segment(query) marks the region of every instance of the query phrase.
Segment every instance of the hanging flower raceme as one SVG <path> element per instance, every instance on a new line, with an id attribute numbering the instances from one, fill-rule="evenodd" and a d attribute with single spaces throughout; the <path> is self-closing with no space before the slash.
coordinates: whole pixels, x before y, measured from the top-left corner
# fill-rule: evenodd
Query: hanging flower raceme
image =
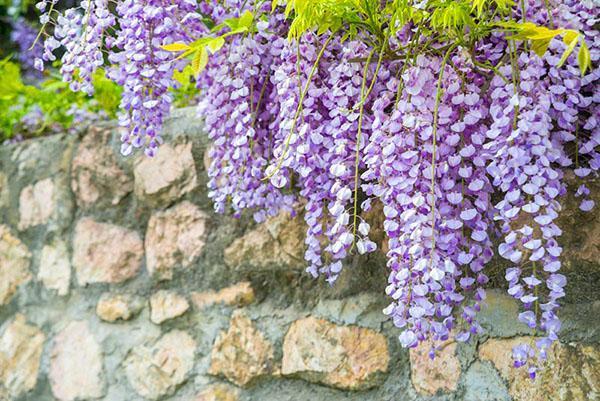
<path id="1" fill-rule="evenodd" d="M 387 243 L 388 284 L 385 291 L 392 301 L 384 311 L 399 329 L 399 340 L 405 348 L 433 340 L 432 357 L 440 343 L 450 338 L 465 342 L 484 330 L 477 321 L 489 279 L 486 267 L 496 251 L 507 263 L 508 294 L 520 301 L 521 311 L 515 318 L 538 334 L 535 343 L 516 346 L 513 353 L 516 367 L 526 366 L 532 378 L 560 331 L 558 308 L 567 280 L 561 272 L 560 203 L 574 180 L 580 209 L 587 212 L 594 207 L 588 184 L 600 169 L 600 93 L 599 88 L 600 32 L 591 28 L 598 20 L 598 7 L 588 1 L 541 2 L 531 0 L 512 7 L 504 2 L 480 2 L 474 7 L 457 7 L 455 2 L 381 2 L 381 7 L 359 7 L 363 2 L 287 2 L 229 1 L 213 2 L 186 0 L 119 0 L 114 15 L 106 0 L 85 1 L 79 6 L 59 13 L 51 1 L 39 2 L 43 23 L 56 20 L 57 26 L 44 42 L 44 61 L 52 61 L 59 47 L 64 50 L 61 72 L 73 89 L 91 93 L 91 74 L 108 59 L 110 78 L 124 87 L 120 117 L 124 155 L 139 147 L 152 157 L 162 141 L 161 127 L 171 108 L 171 89 L 178 85 L 172 74 L 187 68 L 199 90 L 198 109 L 211 142 L 208 192 L 218 213 L 252 211 L 259 222 L 282 211 L 294 212 L 301 203 L 307 228 L 305 256 L 308 274 L 335 283 L 349 254 L 373 252 L 378 247 L 369 237 L 371 229 L 363 214 L 381 206 Z M 495 237 L 501 238 L 497 250 L 493 244 Z"/>

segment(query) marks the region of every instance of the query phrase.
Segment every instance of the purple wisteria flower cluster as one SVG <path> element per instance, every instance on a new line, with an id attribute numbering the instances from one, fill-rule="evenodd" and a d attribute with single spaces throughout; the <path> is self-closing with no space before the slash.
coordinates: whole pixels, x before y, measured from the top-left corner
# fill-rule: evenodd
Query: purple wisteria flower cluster
<path id="1" fill-rule="evenodd" d="M 17 46 L 18 50 L 17 57 L 22 70 L 23 77 L 29 81 L 35 81 L 40 79 L 43 75 L 34 67 L 35 60 L 42 57 L 43 48 L 39 42 L 34 45 L 38 30 L 23 18 L 21 17 L 11 22 L 12 30 L 10 34 L 10 38 Z"/>
<path id="2" fill-rule="evenodd" d="M 44 61 L 52 60 L 58 47 L 65 49 L 61 71 L 74 90 L 90 91 L 89 75 L 107 60 L 112 65 L 108 76 L 124 87 L 121 120 L 124 155 L 142 147 L 150 157 L 159 151 L 161 123 L 171 108 L 170 88 L 177 85 L 172 75 L 189 62 L 163 46 L 179 43 L 184 50 L 198 44 L 198 37 L 222 35 L 224 46 L 209 47 L 204 59 L 194 57 L 199 98 L 198 109 L 211 139 L 208 193 L 217 212 L 251 210 L 259 222 L 284 210 L 293 213 L 301 203 L 305 208 L 307 273 L 334 283 L 342 271 L 344 259 L 353 252 L 364 254 L 377 250 L 364 215 L 379 204 L 384 216 L 383 229 L 387 237 L 388 294 L 391 303 L 384 311 L 401 331 L 398 338 L 404 347 L 414 347 L 429 339 L 435 344 L 453 338 L 463 342 L 484 331 L 476 318 L 486 297 L 486 266 L 496 252 L 507 261 L 508 293 L 523 305 L 517 319 L 537 333 L 537 342 L 514 348 L 515 367 L 525 366 L 531 378 L 560 332 L 559 301 L 565 294 L 566 277 L 561 272 L 560 199 L 567 194 L 566 176 L 571 170 L 577 179 L 581 210 L 590 211 L 594 206 L 587 183 L 597 178 L 600 165 L 600 69 L 600 33 L 593 28 L 599 20 L 599 8 L 590 0 L 550 1 L 550 8 L 542 1 L 528 0 L 512 11 L 524 21 L 579 30 L 585 38 L 593 68 L 582 78 L 576 53 L 560 61 L 568 43 L 555 38 L 541 57 L 526 45 L 518 50 L 505 32 L 495 32 L 479 40 L 473 48 L 463 48 L 457 43 L 414 54 L 409 49 L 426 42 L 410 22 L 393 37 L 385 37 L 384 47 L 405 55 L 391 58 L 360 35 L 349 37 L 339 32 L 306 32 L 299 38 L 288 39 L 289 20 L 281 7 L 272 9 L 271 2 L 233 0 L 197 3 L 193 0 L 124 0 L 117 2 L 115 17 L 109 10 L 107 0 L 88 0 L 62 13 L 47 11 L 41 22 L 55 19 L 58 25 L 44 43 Z M 253 28 L 226 33 L 247 10 L 254 16 Z M 41 0 L 40 11 L 50 8 L 53 0 Z"/>

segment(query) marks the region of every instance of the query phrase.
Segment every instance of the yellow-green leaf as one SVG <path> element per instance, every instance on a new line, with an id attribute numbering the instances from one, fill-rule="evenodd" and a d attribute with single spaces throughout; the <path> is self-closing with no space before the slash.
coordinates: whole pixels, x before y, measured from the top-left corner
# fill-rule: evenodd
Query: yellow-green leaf
<path id="1" fill-rule="evenodd" d="M 472 6 L 471 11 L 477 10 L 477 15 L 479 18 L 482 14 L 483 10 L 486 0 L 473 0 L 472 2 Z"/>
<path id="2" fill-rule="evenodd" d="M 245 27 L 248 29 L 250 28 L 254 19 L 254 15 L 248 10 L 246 10 L 239 18 L 238 27 Z"/>
<path id="3" fill-rule="evenodd" d="M 546 52 L 548 48 L 552 38 L 548 38 L 548 39 L 532 41 L 532 49 L 539 57 L 543 57 L 543 56 Z"/>
<path id="4" fill-rule="evenodd" d="M 552 30 L 542 27 L 539 28 L 541 29 L 536 29 L 534 34 L 528 34 L 528 38 L 532 40 L 540 40 L 551 39 L 564 32 L 566 32 L 564 30 L 560 29 Z"/>
<path id="5" fill-rule="evenodd" d="M 584 40 L 583 42 L 583 39 L 578 53 L 578 62 L 582 77 L 583 76 L 584 76 L 589 67 L 590 70 L 591 68 L 591 58 L 589 50 Z"/>
<path id="6" fill-rule="evenodd" d="M 164 50 L 172 52 L 176 52 L 183 51 L 190 49 L 190 48 L 191 47 L 184 43 L 171 43 L 173 44 L 169 44 L 161 46 Z"/>
<path id="7" fill-rule="evenodd" d="M 208 53 L 206 48 L 202 47 L 197 50 L 192 61 L 192 71 L 196 77 L 204 70 L 208 62 Z"/>
<path id="8" fill-rule="evenodd" d="M 275 13 L 274 12 L 276 8 L 279 4 L 279 1 L 277 0 L 273 0 L 272 2 L 271 13 Z"/>
<path id="9" fill-rule="evenodd" d="M 174 79 L 178 82 L 183 85 L 188 84 L 190 81 L 190 77 L 193 76 L 193 73 L 191 65 L 186 65 L 186 67 L 181 71 L 174 71 L 173 76 Z"/>
<path id="10" fill-rule="evenodd" d="M 569 30 L 567 30 L 565 35 L 563 39 L 563 41 L 566 45 L 570 45 L 572 42 L 577 40 L 579 36 L 579 34 L 577 31 Z"/>
<path id="11" fill-rule="evenodd" d="M 578 41 L 576 37 L 575 39 L 571 39 L 570 43 L 569 43 L 557 65 L 560 68 L 566 61 L 569 56 L 573 51 Z"/>
<path id="12" fill-rule="evenodd" d="M 210 52 L 213 54 L 222 48 L 225 43 L 224 37 L 220 36 L 210 40 L 206 45 Z"/>

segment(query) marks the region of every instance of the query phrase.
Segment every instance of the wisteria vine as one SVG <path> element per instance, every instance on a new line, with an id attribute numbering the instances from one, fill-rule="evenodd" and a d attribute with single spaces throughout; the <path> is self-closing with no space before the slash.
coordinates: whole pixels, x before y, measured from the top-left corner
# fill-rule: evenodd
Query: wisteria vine
<path id="1" fill-rule="evenodd" d="M 523 304 L 517 319 L 536 331 L 537 343 L 519 345 L 512 351 L 516 367 L 526 366 L 531 378 L 561 330 L 557 310 L 567 282 L 561 268 L 560 228 L 556 223 L 567 188 L 565 176 L 572 169 L 580 183 L 576 193 L 584 212 L 595 207 L 586 183 L 597 178 L 600 165 L 600 93 L 598 89 L 600 49 L 599 7 L 589 0 L 544 1 L 478 0 L 412 2 L 408 0 L 271 1 L 119 0 L 114 8 L 108 0 L 87 0 L 63 12 L 56 11 L 56 0 L 38 2 L 44 26 L 44 62 L 62 54 L 61 72 L 73 90 L 91 91 L 90 77 L 100 65 L 110 64 L 109 77 L 124 87 L 120 120 L 124 155 L 142 147 L 150 157 L 160 149 L 162 123 L 173 103 L 168 89 L 178 85 L 173 72 L 187 71 L 199 90 L 199 110 L 211 139 L 209 195 L 217 212 L 252 210 L 257 221 L 304 204 L 307 272 L 334 284 L 348 254 L 373 252 L 378 246 L 369 237 L 371 227 L 363 216 L 378 204 L 382 207 L 387 244 L 388 284 L 385 291 L 392 301 L 384 311 L 401 330 L 399 338 L 403 347 L 414 347 L 428 339 L 438 344 L 452 337 L 462 342 L 483 331 L 476 318 L 485 298 L 486 266 L 496 252 L 510 263 L 505 274 L 510 294 Z"/>

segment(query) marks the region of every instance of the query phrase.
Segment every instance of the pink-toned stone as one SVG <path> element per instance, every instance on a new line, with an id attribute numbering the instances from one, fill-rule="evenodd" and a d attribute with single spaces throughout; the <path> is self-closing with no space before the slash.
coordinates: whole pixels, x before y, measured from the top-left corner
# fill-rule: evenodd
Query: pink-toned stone
<path id="1" fill-rule="evenodd" d="M 234 312 L 230 322 L 230 326 L 227 332 L 221 332 L 216 339 L 211 352 L 211 358 L 209 374 L 223 376 L 232 382 L 240 386 L 247 386 L 260 377 L 273 373 L 274 369 L 273 352 L 273 346 L 244 313 L 238 310 Z"/>
<path id="2" fill-rule="evenodd" d="M 105 383 L 103 368 L 103 361 L 101 349 L 86 321 L 72 321 L 55 336 L 50 356 L 50 367 L 48 376 L 54 397 L 61 401 L 69 401 L 98 398 L 103 395 Z"/>
<path id="3" fill-rule="evenodd" d="M 160 324 L 166 321 L 183 315 L 189 308 L 189 302 L 184 296 L 180 295 L 173 291 L 165 290 L 160 290 L 152 295 L 150 299 L 150 320 L 156 324 Z"/>
<path id="4" fill-rule="evenodd" d="M 146 202 L 156 206 L 166 205 L 178 199 L 185 194 L 193 190 L 197 185 L 197 175 L 194 160 L 192 154 L 192 143 L 174 145 L 163 144 L 155 157 L 149 158 L 142 155 L 137 159 L 134 167 L 135 191 L 136 196 Z"/>
<path id="5" fill-rule="evenodd" d="M 549 352 L 547 361 L 538 372 L 534 382 L 529 378 L 526 369 L 517 369 L 513 368 L 512 351 L 514 346 L 524 343 L 534 343 L 535 337 L 519 337 L 508 339 L 490 339 L 479 347 L 479 357 L 492 363 L 509 385 L 509 393 L 515 401 L 600 401 L 600 347 L 596 345 L 566 344 L 555 343 Z"/>
<path id="6" fill-rule="evenodd" d="M 251 304 L 255 299 L 255 294 L 250 282 L 241 282 L 232 286 L 224 288 L 218 291 L 211 290 L 203 292 L 195 292 L 191 294 L 192 301 L 197 309 L 202 309 L 217 304 L 222 304 L 230 306 L 245 306 Z"/>
<path id="7" fill-rule="evenodd" d="M 174 393 L 178 385 L 182 384 L 187 379 L 188 373 L 193 369 L 196 346 L 196 342 L 188 333 L 178 330 L 173 330 L 162 337 L 154 343 L 139 346 L 132 349 L 124 362 L 125 371 L 130 384 L 140 396 L 153 400 Z"/>
<path id="8" fill-rule="evenodd" d="M 30 227 L 48 223 L 55 211 L 56 207 L 56 194 L 55 185 L 52 179 L 48 178 L 39 181 L 32 185 L 29 185 L 22 189 L 19 200 L 19 229 L 24 230 Z"/>
<path id="9" fill-rule="evenodd" d="M 209 170 L 212 163 L 212 160 L 210 156 L 211 151 L 211 147 L 210 147 L 206 149 L 203 155 L 203 165 L 205 170 L 207 171 Z"/>
<path id="10" fill-rule="evenodd" d="M 267 270 L 274 267 L 285 268 L 295 268 L 299 269 L 305 267 L 304 254 L 305 247 L 304 242 L 306 227 L 300 217 L 291 218 L 288 213 L 283 212 L 277 216 L 269 219 L 233 242 L 224 252 L 224 259 L 227 265 L 239 269 L 246 265 L 258 270 Z"/>
<path id="11" fill-rule="evenodd" d="M 27 324 L 25 316 L 17 314 L 14 320 L 8 324 L 0 337 L 0 382 L 13 397 L 16 398 L 25 393 L 33 389 L 36 385 L 45 336 L 36 326 Z"/>
<path id="12" fill-rule="evenodd" d="M 383 335 L 370 329 L 353 326 L 339 326 L 325 320 L 308 317 L 294 322 L 285 337 L 283 347 L 283 354 L 281 374 L 296 377 L 346 390 L 363 390 L 379 385 L 384 377 L 388 370 L 389 356 L 387 341 Z"/>
<path id="13" fill-rule="evenodd" d="M 101 296 L 96 306 L 96 313 L 100 319 L 109 322 L 114 322 L 118 320 L 129 320 L 139 312 L 143 307 L 143 303 L 140 297 L 128 294 L 122 294 L 104 293 Z"/>
<path id="14" fill-rule="evenodd" d="M 143 255 L 143 245 L 142 241 L 137 233 L 122 227 L 110 224 L 97 222 L 89 218 L 82 218 L 77 224 L 74 235 L 73 246 L 73 263 L 79 284 L 84 285 L 91 283 L 118 283 L 134 277 L 140 271 Z"/>
<path id="15" fill-rule="evenodd" d="M 438 347 L 438 351 L 433 361 L 429 356 L 429 352 L 433 344 L 428 341 L 421 343 L 418 347 L 410 349 L 411 377 L 413 386 L 417 392 L 423 395 L 435 395 L 438 391 L 445 392 L 451 392 L 456 391 L 461 372 L 461 366 L 456 354 L 457 343 L 451 339 L 445 342 L 434 344 Z"/>
<path id="16" fill-rule="evenodd" d="M 82 208 L 88 208 L 96 204 L 101 204 L 105 206 L 116 205 L 129 193 L 133 191 L 133 177 L 128 175 L 117 163 L 117 158 L 110 145 L 110 139 L 113 134 L 111 129 L 91 127 L 80 142 L 72 162 L 71 179 L 71 187 L 76 196 L 77 205 Z"/>
<path id="17" fill-rule="evenodd" d="M 0 225 L 0 306 L 7 304 L 12 298 L 20 285 L 27 283 L 31 278 L 29 267 L 31 259 L 31 254 L 25 245 L 19 239 L 12 235 L 9 228 L 4 225 Z"/>
<path id="18" fill-rule="evenodd" d="M 59 296 L 68 295 L 71 275 L 71 264 L 66 245 L 63 241 L 58 240 L 55 243 L 44 246 L 41 253 L 37 279 L 42 282 L 47 289 L 56 291 Z"/>
<path id="19" fill-rule="evenodd" d="M 239 401 L 239 390 L 229 385 L 221 384 L 216 384 L 208 387 L 200 393 L 194 401 Z"/>
<path id="20" fill-rule="evenodd" d="M 161 280 L 170 280 L 173 275 L 173 271 L 179 267 L 186 268 L 190 266 L 196 258 L 200 255 L 205 244 L 206 235 L 207 215 L 199 208 L 187 200 L 167 210 L 154 213 L 149 221 L 145 239 L 147 268 L 151 275 Z"/>

